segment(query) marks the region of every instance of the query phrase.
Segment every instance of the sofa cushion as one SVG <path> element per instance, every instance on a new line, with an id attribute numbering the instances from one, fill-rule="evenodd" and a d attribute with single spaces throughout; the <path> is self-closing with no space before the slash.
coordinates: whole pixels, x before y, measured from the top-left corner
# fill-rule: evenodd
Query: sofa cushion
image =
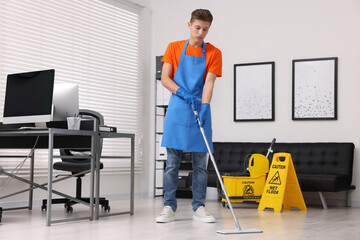
<path id="1" fill-rule="evenodd" d="M 259 153 L 266 155 L 267 148 L 270 146 L 266 143 L 255 143 L 257 144 L 249 143 L 223 142 L 222 143 L 218 142 L 214 142 L 214 157 L 218 168 L 221 173 L 230 172 L 238 172 L 245 171 L 245 160 L 248 154 Z M 211 162 L 208 166 L 208 172 L 216 172 Z"/>
<path id="2" fill-rule="evenodd" d="M 343 175 L 330 175 L 322 174 L 324 175 L 304 174 L 298 174 L 297 177 L 302 191 L 314 191 L 331 192 L 335 192 L 348 190 L 351 183 L 351 180 L 349 176 Z"/>
<path id="3" fill-rule="evenodd" d="M 274 152 L 286 152 L 291 154 L 295 169 L 297 174 L 308 174 L 331 175 L 346 175 L 352 177 L 353 160 L 354 144 L 352 143 L 275 143 L 273 148 Z"/>

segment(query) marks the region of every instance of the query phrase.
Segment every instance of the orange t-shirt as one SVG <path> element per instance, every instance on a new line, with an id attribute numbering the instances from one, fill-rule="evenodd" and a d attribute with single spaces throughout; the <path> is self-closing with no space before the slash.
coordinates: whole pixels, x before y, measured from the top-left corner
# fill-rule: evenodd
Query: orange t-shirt
<path id="1" fill-rule="evenodd" d="M 214 73 L 218 77 L 222 77 L 222 56 L 221 51 L 210 43 L 206 43 L 206 69 L 204 79 L 205 80 L 208 72 Z M 166 62 L 172 64 L 174 69 L 172 79 L 174 78 L 179 62 L 182 51 L 185 44 L 187 40 L 180 41 L 176 41 L 169 44 L 165 53 L 161 61 Z M 201 57 L 202 55 L 202 47 L 194 47 L 189 44 L 186 50 L 186 55 Z"/>

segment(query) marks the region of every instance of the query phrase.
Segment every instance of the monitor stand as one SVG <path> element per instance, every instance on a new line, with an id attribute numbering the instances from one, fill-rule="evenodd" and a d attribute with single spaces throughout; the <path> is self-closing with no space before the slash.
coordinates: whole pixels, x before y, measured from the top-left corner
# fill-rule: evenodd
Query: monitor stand
<path id="1" fill-rule="evenodd" d="M 42 123 L 35 123 L 35 126 L 33 127 L 27 127 L 29 126 L 23 127 L 18 128 L 21 130 L 41 130 L 48 129 L 48 127 L 47 127 L 45 122 L 40 122 Z"/>
<path id="2" fill-rule="evenodd" d="M 46 122 L 36 122 L 35 124 L 35 128 L 43 129 L 48 127 L 47 126 Z"/>
<path id="3" fill-rule="evenodd" d="M 24 126 L 19 128 L 19 130 L 45 130 L 49 128 L 47 127 L 45 122 L 43 123 L 35 123 L 35 126 L 29 127 L 31 126 Z"/>

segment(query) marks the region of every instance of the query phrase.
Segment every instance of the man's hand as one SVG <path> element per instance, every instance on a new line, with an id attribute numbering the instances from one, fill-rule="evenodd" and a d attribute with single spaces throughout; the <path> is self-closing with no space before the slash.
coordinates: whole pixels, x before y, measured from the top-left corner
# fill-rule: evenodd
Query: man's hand
<path id="1" fill-rule="evenodd" d="M 210 104 L 208 103 L 203 103 L 201 106 L 201 108 L 199 112 L 199 116 L 200 124 L 201 127 L 204 127 L 206 120 L 206 115 L 207 117 L 209 110 L 210 112 Z"/>
<path id="2" fill-rule="evenodd" d="M 199 102 L 194 95 L 190 94 L 188 91 L 183 88 L 180 87 L 176 92 L 176 96 L 177 95 L 183 99 L 184 99 L 185 102 L 191 106 L 192 105 L 195 111 L 200 109 L 200 104 Z"/>

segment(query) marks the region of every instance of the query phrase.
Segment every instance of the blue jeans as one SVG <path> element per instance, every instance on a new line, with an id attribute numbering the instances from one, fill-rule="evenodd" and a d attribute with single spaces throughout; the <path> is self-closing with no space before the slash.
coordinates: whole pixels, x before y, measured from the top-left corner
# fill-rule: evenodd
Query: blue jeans
<path id="1" fill-rule="evenodd" d="M 183 151 L 171 148 L 167 148 L 167 157 L 166 166 L 164 174 L 164 206 L 170 206 L 174 212 L 177 208 L 176 193 L 178 182 L 178 172 Z M 205 206 L 204 202 L 206 197 L 207 179 L 207 171 L 206 167 L 207 153 L 192 152 L 193 177 L 192 178 L 192 195 L 193 193 L 192 206 L 194 212 L 200 206 Z"/>

